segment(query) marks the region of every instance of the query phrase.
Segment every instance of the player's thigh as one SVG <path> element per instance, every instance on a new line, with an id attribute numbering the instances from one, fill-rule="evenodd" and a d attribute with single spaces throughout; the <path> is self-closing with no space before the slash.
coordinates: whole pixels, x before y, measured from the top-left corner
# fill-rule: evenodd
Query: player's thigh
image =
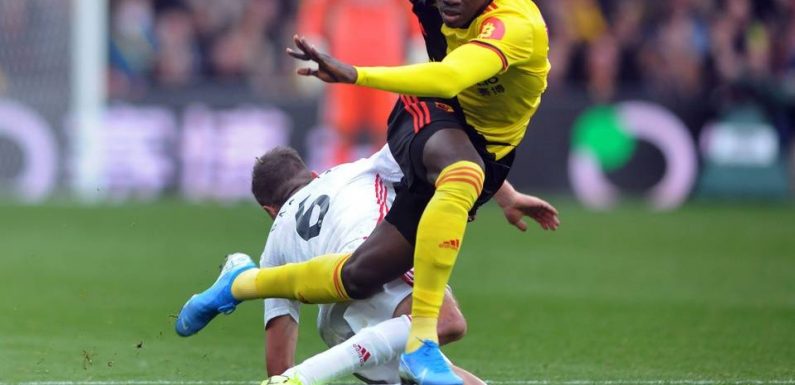
<path id="1" fill-rule="evenodd" d="M 479 165 L 481 169 L 485 169 L 483 160 L 465 131 L 459 128 L 448 128 L 436 130 L 424 144 L 422 151 L 422 160 L 426 173 L 425 178 L 432 186 L 443 169 L 452 164 L 461 161 L 468 161 Z"/>
<path id="2" fill-rule="evenodd" d="M 388 320 L 392 320 L 394 311 L 404 299 L 411 296 L 412 288 L 402 279 L 397 279 L 382 286 L 382 291 L 366 299 L 329 304 L 323 304 L 319 306 L 318 321 L 317 325 L 322 339 L 330 347 L 340 344 L 355 334 L 361 333 L 363 329 L 376 326 Z"/>
<path id="3" fill-rule="evenodd" d="M 384 284 L 398 278 L 413 266 L 413 247 L 392 224 L 384 220 L 374 230 L 371 234 L 354 252 L 347 263 L 342 268 L 342 279 L 346 290 L 350 297 L 355 299 L 366 298 L 378 292 Z"/>
<path id="4" fill-rule="evenodd" d="M 441 170 L 450 164 L 463 160 L 468 160 L 483 165 L 480 156 L 468 135 L 468 128 L 461 113 L 443 100 L 432 98 L 420 98 L 401 96 L 390 117 L 387 138 L 391 152 L 404 174 L 405 185 L 414 192 L 433 193 L 435 180 Z"/>

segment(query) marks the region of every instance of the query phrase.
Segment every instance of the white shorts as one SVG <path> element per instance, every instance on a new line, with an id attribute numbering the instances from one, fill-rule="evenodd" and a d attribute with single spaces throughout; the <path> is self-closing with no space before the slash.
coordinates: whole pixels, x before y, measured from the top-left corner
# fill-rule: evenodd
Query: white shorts
<path id="1" fill-rule="evenodd" d="M 400 278 L 384 285 L 383 291 L 365 300 L 321 305 L 318 317 L 318 329 L 324 342 L 330 347 L 340 344 L 364 328 L 373 326 L 394 317 L 394 312 L 400 303 L 412 293 L 412 288 Z M 354 374 L 369 383 L 392 384 L 400 384 L 400 379 L 398 373 L 398 361 L 395 360 L 380 366 L 362 370 Z"/>

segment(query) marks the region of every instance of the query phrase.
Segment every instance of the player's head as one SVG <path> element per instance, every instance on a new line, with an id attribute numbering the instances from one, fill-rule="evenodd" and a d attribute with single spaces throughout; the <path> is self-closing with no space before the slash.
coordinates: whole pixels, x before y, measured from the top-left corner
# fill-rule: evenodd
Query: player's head
<path id="1" fill-rule="evenodd" d="M 459 28 L 464 27 L 475 18 L 475 17 L 491 0 L 437 0 L 437 5 L 443 21 L 448 27 Z"/>
<path id="2" fill-rule="evenodd" d="M 257 159 L 253 168 L 252 177 L 252 193 L 259 204 L 273 217 L 277 214 L 282 205 L 293 192 L 309 183 L 316 175 L 308 169 L 301 157 L 293 148 L 280 146 L 269 151 Z"/>

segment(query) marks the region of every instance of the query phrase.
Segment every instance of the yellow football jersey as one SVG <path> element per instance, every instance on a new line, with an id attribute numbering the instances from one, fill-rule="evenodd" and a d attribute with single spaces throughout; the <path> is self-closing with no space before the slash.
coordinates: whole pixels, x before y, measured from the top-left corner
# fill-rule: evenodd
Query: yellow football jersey
<path id="1" fill-rule="evenodd" d="M 464 44 L 476 44 L 492 50 L 500 56 L 503 63 L 503 70 L 500 74 L 466 89 L 457 96 L 469 124 L 474 127 L 490 142 L 488 150 L 499 159 L 508 154 L 522 140 L 530 120 L 538 108 L 542 94 L 547 86 L 547 76 L 551 67 L 548 59 L 549 43 L 547 27 L 539 10 L 532 0 L 493 0 L 485 9 L 467 28 L 453 28 L 442 25 L 442 32 L 446 39 L 448 53 Z"/>

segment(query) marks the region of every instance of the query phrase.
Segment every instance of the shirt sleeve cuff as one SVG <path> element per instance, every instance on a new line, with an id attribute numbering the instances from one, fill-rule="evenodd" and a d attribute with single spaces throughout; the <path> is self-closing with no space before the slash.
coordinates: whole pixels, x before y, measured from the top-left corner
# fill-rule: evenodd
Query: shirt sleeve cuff
<path id="1" fill-rule="evenodd" d="M 297 324 L 299 321 L 299 316 L 298 312 L 294 309 L 287 306 L 281 307 L 273 307 L 265 312 L 264 319 L 264 325 L 267 325 L 272 320 L 278 317 L 289 315 Z"/>
<path id="2" fill-rule="evenodd" d="M 357 78 L 355 84 L 358 85 L 366 85 L 367 72 L 365 67 L 360 67 L 354 66 L 357 72 Z"/>

